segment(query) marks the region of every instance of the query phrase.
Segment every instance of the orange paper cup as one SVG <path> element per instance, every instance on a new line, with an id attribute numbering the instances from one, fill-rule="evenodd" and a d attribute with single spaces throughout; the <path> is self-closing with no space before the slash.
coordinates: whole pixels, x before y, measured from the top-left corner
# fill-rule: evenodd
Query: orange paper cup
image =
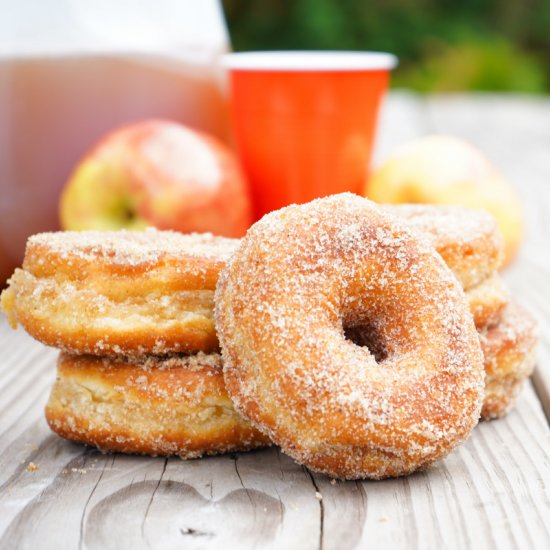
<path id="1" fill-rule="evenodd" d="M 228 68 L 231 92 L 231 113 L 237 148 L 244 169 L 251 185 L 256 218 L 291 203 L 304 203 L 315 198 L 345 191 L 360 193 L 364 186 L 370 161 L 380 102 L 388 86 L 389 72 L 397 63 L 395 56 L 386 53 L 364 52 L 249 52 L 226 54 L 223 65 Z"/>

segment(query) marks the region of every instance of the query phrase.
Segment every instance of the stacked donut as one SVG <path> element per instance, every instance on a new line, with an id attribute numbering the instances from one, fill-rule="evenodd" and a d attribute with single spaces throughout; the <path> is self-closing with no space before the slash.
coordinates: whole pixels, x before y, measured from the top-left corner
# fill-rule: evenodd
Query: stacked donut
<path id="1" fill-rule="evenodd" d="M 29 239 L 22 269 L 16 270 L 2 296 L 2 305 L 13 325 L 20 323 L 33 337 L 46 344 L 60 349 L 57 376 L 46 409 L 46 418 L 52 430 L 67 439 L 92 445 L 106 451 L 170 455 L 174 454 L 186 458 L 222 452 L 244 450 L 267 444 L 269 440 L 235 411 L 225 389 L 213 318 L 213 295 L 219 272 L 238 245 L 238 240 L 205 235 L 187 235 L 150 229 L 144 232 L 63 232 L 38 234 Z"/>
<path id="2" fill-rule="evenodd" d="M 488 212 L 456 206 L 410 205 L 384 206 L 385 211 L 405 221 L 411 229 L 429 240 L 459 281 L 466 295 L 479 335 L 486 373 L 485 394 L 481 417 L 486 420 L 503 416 L 512 405 L 524 381 L 532 372 L 535 366 L 536 324 L 530 313 L 518 304 L 510 300 L 510 293 L 497 272 L 502 263 L 504 248 L 495 220 Z"/>
<path id="3" fill-rule="evenodd" d="M 106 450 L 191 457 L 221 452 L 251 449 L 274 442 L 303 465 L 339 478 L 380 478 L 407 474 L 445 456 L 468 436 L 480 417 L 493 418 L 505 413 L 534 364 L 535 328 L 530 314 L 508 301 L 508 294 L 497 273 L 503 249 L 493 219 L 485 213 L 452 207 L 400 206 L 380 208 L 367 200 L 346 193 L 273 212 L 252 227 L 243 242 L 206 235 L 182 235 L 166 231 L 51 233 L 30 237 L 22 270 L 16 270 L 1 303 L 14 327 L 19 322 L 35 339 L 61 349 L 57 377 L 45 413 L 51 428 L 61 436 Z"/>

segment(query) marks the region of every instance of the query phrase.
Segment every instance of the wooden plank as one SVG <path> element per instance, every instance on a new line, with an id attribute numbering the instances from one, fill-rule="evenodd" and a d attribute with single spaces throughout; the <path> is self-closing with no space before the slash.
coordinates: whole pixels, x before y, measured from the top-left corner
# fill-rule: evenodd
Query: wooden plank
<path id="1" fill-rule="evenodd" d="M 433 127 L 427 115 L 427 106 L 425 101 L 417 95 L 407 92 L 394 92 L 383 102 L 378 127 L 376 145 L 373 157 L 373 165 L 377 165 L 397 146 L 425 134 L 433 132 Z"/>
<path id="2" fill-rule="evenodd" d="M 0 548 L 53 548 L 58 546 L 61 525 L 66 548 L 119 548 L 122 544 L 136 548 L 168 548 L 183 545 L 190 548 L 215 548 L 224 543 L 224 548 L 377 548 L 388 543 L 393 548 L 467 548 L 477 544 L 484 548 L 536 548 L 538 544 L 550 544 L 547 519 L 550 515 L 550 433 L 534 391 L 529 386 L 521 396 L 517 409 L 503 420 L 481 424 L 467 443 L 441 463 L 424 472 L 405 478 L 380 482 L 333 482 L 324 476 L 311 474 L 275 449 L 189 461 L 105 454 L 63 441 L 50 433 L 41 417 L 43 402 L 29 393 L 19 396 L 24 407 L 31 405 L 29 423 L 20 425 L 20 436 L 12 438 L 8 449 L 3 449 L 4 478 L 0 491 Z M 40 345 L 29 340 L 27 349 L 43 350 Z M 32 372 L 39 372 L 43 367 L 38 363 L 27 367 Z M 26 470 L 31 461 L 39 467 L 35 472 Z M 35 439 L 31 442 L 23 436 L 30 430 Z M 4 392 L 18 387 L 17 379 Z"/>
<path id="3" fill-rule="evenodd" d="M 542 254 L 536 255 L 532 247 L 526 247 L 516 265 L 506 274 L 506 278 L 518 300 L 532 311 L 536 317 L 539 325 L 540 342 L 538 352 L 538 363 L 533 378 L 533 384 L 547 416 L 550 420 L 550 304 L 548 300 L 550 293 L 550 268 L 548 264 L 548 257 Z"/>

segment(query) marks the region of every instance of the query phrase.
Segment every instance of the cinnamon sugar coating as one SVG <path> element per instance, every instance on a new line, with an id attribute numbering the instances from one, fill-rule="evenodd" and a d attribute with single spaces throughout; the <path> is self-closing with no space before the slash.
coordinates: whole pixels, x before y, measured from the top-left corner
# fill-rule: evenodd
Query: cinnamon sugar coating
<path id="1" fill-rule="evenodd" d="M 495 274 L 477 285 L 468 289 L 465 293 L 476 327 L 480 330 L 497 325 L 501 319 L 506 308 L 509 302 L 509 292 L 499 275 Z"/>
<path id="2" fill-rule="evenodd" d="M 504 251 L 503 241 L 495 219 L 490 213 L 484 210 L 452 205 L 402 204 L 400 205 L 382 205 L 383 210 L 405 221 L 410 228 L 429 240 L 459 280 L 465 290 L 477 285 L 494 274 L 502 264 Z"/>
<path id="3" fill-rule="evenodd" d="M 408 474 L 443 457 L 466 439 L 478 421 L 483 397 L 484 375 L 482 355 L 477 334 L 464 294 L 457 280 L 428 241 L 420 237 L 371 202 L 350 194 L 342 194 L 270 213 L 253 226 L 221 274 L 216 291 L 215 319 L 224 359 L 224 375 L 229 395 L 238 410 L 293 458 L 312 469 L 341 479 L 382 478 Z M 376 336 L 380 351 L 378 358 L 366 348 L 356 346 L 344 336 L 346 328 L 368 325 Z"/>
<path id="4" fill-rule="evenodd" d="M 486 376 L 485 381 L 485 396 L 481 413 L 481 419 L 488 420 L 503 416 L 510 410 L 524 382 L 533 372 L 536 359 L 537 332 L 536 323 L 530 313 L 518 305 L 512 302 L 505 309 L 501 315 L 498 324 L 479 330 L 479 335 L 481 347 L 483 353 Z M 368 347 L 375 356 L 379 358 L 383 357 L 384 351 L 371 328 L 357 326 L 346 330 L 346 337 L 356 345 Z"/>
<path id="5" fill-rule="evenodd" d="M 61 353 L 58 362 L 58 373 L 46 409 L 46 418 L 52 430 L 66 439 L 94 446 L 102 450 L 155 455 L 177 455 L 183 458 L 193 458 L 204 455 L 247 450 L 270 444 L 268 439 L 254 428 L 235 411 L 225 389 L 222 372 L 222 362 L 219 354 L 203 354 L 134 360 L 88 356 L 78 356 Z"/>
<path id="6" fill-rule="evenodd" d="M 63 232 L 39 234 L 29 238 L 23 270 L 16 270 L 11 279 L 11 285 L 2 296 L 2 304 L 13 326 L 20 322 L 31 335 L 44 343 L 75 353 L 91 353 L 115 356 L 121 354 L 137 356 L 149 353 L 158 354 L 217 350 L 218 344 L 213 321 L 213 293 L 219 272 L 238 244 L 238 240 L 202 235 L 186 235 L 153 229 L 143 232 Z M 389 212 L 402 218 L 432 243 L 463 283 L 475 281 L 498 263 L 500 242 L 494 222 L 488 214 L 467 208 L 423 205 L 400 205 L 383 207 Z M 477 327 L 482 328 L 496 324 L 508 298 L 501 282 L 493 272 L 468 290 L 467 294 Z"/>
<path id="7" fill-rule="evenodd" d="M 486 381 L 486 394 L 481 414 L 483 419 L 487 420 L 504 416 L 511 408 L 524 382 L 532 373 L 536 364 L 537 328 L 536 322 L 528 311 L 512 302 L 506 309 L 499 324 L 480 333 L 480 342 L 485 359 Z"/>
<path id="8" fill-rule="evenodd" d="M 213 319 L 213 295 L 219 272 L 238 244 L 238 240 L 203 234 L 183 235 L 175 232 L 150 229 L 145 231 L 93 231 L 44 233 L 29 237 L 22 269 L 16 270 L 0 300 L 13 326 L 20 324 L 39 341 L 72 353 L 88 353 L 113 356 L 121 355 L 134 356 L 180 352 L 214 351 L 218 348 Z"/>

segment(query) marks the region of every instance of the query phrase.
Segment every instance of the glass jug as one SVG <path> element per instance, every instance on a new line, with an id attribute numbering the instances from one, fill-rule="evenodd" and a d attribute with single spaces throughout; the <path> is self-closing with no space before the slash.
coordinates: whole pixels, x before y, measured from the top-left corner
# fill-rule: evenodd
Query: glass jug
<path id="1" fill-rule="evenodd" d="M 78 160 L 99 138 L 117 126 L 149 117 L 168 118 L 211 133 L 226 141 L 228 134 L 227 103 L 218 62 L 219 56 L 228 50 L 229 40 L 219 0 L 93 0 L 58 0 L 51 2 L 36 0 L 0 0 L 0 164 L 0 287 L 22 259 L 26 238 L 33 233 L 58 229 L 58 201 L 61 190 Z"/>

